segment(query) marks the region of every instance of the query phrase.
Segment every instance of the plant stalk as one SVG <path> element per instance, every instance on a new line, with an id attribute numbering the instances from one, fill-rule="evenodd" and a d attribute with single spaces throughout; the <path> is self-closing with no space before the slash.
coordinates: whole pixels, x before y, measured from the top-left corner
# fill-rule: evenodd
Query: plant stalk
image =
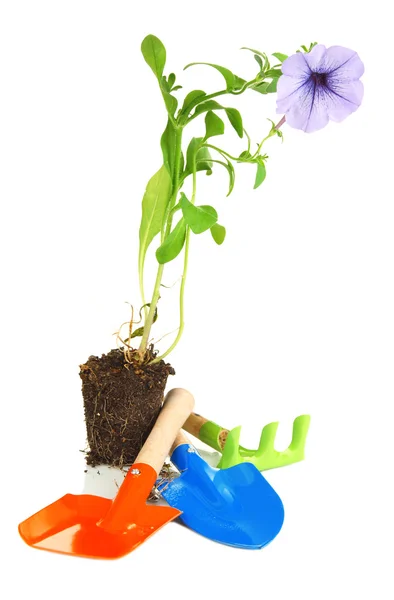
<path id="1" fill-rule="evenodd" d="M 149 311 L 144 326 L 144 330 L 141 342 L 139 348 L 139 352 L 142 357 L 145 354 L 147 347 L 158 301 L 160 297 L 160 287 L 164 270 L 164 264 L 160 264 L 158 269 L 152 297 L 150 304 Z M 174 179 L 172 195 L 169 204 L 169 215 L 165 229 L 164 240 L 169 234 L 172 226 L 173 214 L 171 214 L 171 210 L 175 204 L 179 188 L 179 176 L 182 145 L 182 136 L 183 128 L 179 127 L 176 130 L 175 159 L 174 162 L 174 172 L 173 177 Z"/>
<path id="2" fill-rule="evenodd" d="M 174 341 L 168 349 L 161 355 L 157 357 L 150 363 L 152 364 L 158 362 L 163 359 L 174 350 L 181 338 L 184 330 L 184 297 L 188 265 L 190 238 L 190 227 L 187 227 L 185 243 L 184 264 L 181 284 L 180 289 L 180 297 L 179 301 L 180 315 L 180 323 L 177 335 Z M 196 185 L 197 181 L 196 172 L 196 163 L 193 164 L 193 188 L 191 202 L 194 206 L 196 197 Z"/>

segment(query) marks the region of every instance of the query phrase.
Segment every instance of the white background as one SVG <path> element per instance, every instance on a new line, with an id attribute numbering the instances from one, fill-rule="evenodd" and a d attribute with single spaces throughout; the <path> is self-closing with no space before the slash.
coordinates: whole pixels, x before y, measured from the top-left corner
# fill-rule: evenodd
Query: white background
<path id="1" fill-rule="evenodd" d="M 3 598 L 170 598 L 174 596 L 314 600 L 360 598 L 392 599 L 393 461 L 394 212 L 392 186 L 392 82 L 389 19 L 382 0 L 372 3 L 338 0 L 323 4 L 312 0 L 273 2 L 136 2 L 2 0 L 0 14 L 0 187 L 2 214 L 1 435 L 2 481 L 0 541 L 3 552 L 0 583 Z M 18 538 L 17 523 L 67 492 L 81 493 L 84 485 L 84 428 L 78 367 L 89 355 L 106 352 L 114 345 L 113 331 L 130 315 L 125 301 L 139 305 L 136 268 L 140 202 L 147 180 L 160 165 L 159 138 L 166 120 L 155 80 L 139 51 L 142 38 L 152 31 L 167 45 L 168 71 L 175 71 L 186 90 L 201 88 L 211 91 L 222 87 L 221 75 L 200 66 L 182 73 L 183 66 L 192 61 L 217 62 L 246 77 L 255 75 L 254 57 L 240 46 L 291 53 L 302 43 L 342 44 L 358 51 L 365 64 L 365 99 L 361 109 L 344 122 L 310 135 L 284 127 L 285 142 L 270 140 L 267 182 L 253 192 L 254 168 L 239 168 L 234 195 L 225 199 L 226 174 L 199 177 L 199 202 L 214 204 L 229 235 L 221 248 L 206 234 L 192 240 L 184 338 L 170 359 L 177 372 L 170 384 L 188 387 L 196 397 L 198 411 L 229 427 L 243 423 L 243 442 L 253 447 L 265 422 L 281 420 L 278 448 L 287 447 L 294 416 L 309 411 L 312 421 L 305 462 L 265 475 L 283 498 L 287 516 L 280 536 L 261 552 L 248 552 L 218 545 L 172 523 L 129 556 L 119 561 L 104 563 L 32 551 Z M 251 93 L 226 103 L 242 109 L 246 126 L 257 142 L 268 129 L 267 117 L 275 118 L 275 98 Z M 177 286 L 163 293 L 155 339 L 177 327 Z M 181 265 L 177 261 L 164 280 L 168 286 L 179 278 Z M 229 127 L 227 149 L 245 149 Z M 159 343 L 164 350 L 171 337 Z M 149 259 L 153 274 L 153 247 Z"/>

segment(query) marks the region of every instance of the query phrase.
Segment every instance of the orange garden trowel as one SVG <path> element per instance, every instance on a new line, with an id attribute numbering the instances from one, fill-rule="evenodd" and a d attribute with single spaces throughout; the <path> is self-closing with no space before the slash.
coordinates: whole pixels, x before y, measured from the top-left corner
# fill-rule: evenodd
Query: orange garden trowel
<path id="1" fill-rule="evenodd" d="M 91 495 L 76 495 L 68 494 L 24 521 L 19 526 L 19 533 L 27 544 L 36 548 L 66 554 L 93 558 L 112 559 L 126 555 L 163 526 L 180 515 L 182 511 L 164 506 L 148 506 L 146 502 L 172 444 L 177 434 L 194 407 L 194 399 L 190 393 L 182 389 L 174 389 L 167 394 L 166 402 L 153 429 L 140 452 L 135 462 L 130 468 L 114 500 Z"/>
<path id="2" fill-rule="evenodd" d="M 310 415 L 300 415 L 294 420 L 292 440 L 288 448 L 284 451 L 278 452 L 274 447 L 276 433 L 279 423 L 275 422 L 268 424 L 263 428 L 258 449 L 252 450 L 245 448 L 239 444 L 241 427 L 236 427 L 230 431 L 199 415 L 192 413 L 183 426 L 185 430 L 222 454 L 221 458 L 218 464 L 218 468 L 225 469 L 246 462 L 252 463 L 261 471 L 289 465 L 303 460 L 305 447 L 310 421 Z"/>

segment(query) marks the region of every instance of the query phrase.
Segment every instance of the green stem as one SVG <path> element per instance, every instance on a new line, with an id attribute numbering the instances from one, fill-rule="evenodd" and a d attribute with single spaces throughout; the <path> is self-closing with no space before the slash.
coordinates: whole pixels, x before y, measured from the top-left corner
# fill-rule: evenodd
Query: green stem
<path id="1" fill-rule="evenodd" d="M 212 93 L 208 95 L 197 98 L 189 105 L 187 107 L 187 112 L 181 112 L 178 118 L 178 122 L 181 124 L 186 124 L 193 120 L 195 117 L 188 118 L 188 116 L 193 109 L 198 105 L 206 102 L 207 101 L 226 94 L 235 95 L 240 95 L 255 83 L 256 83 L 256 80 L 251 80 L 253 81 L 247 82 L 238 90 L 234 90 L 232 91 L 227 89 Z"/>
<path id="2" fill-rule="evenodd" d="M 261 142 L 258 147 L 257 151 L 255 153 L 252 157 L 253 158 L 257 157 L 259 154 L 264 143 L 274 135 L 275 135 L 275 131 L 273 132 L 271 131 Z"/>
<path id="3" fill-rule="evenodd" d="M 190 238 L 190 229 L 191 228 L 187 227 L 185 243 L 184 263 L 181 286 L 180 289 L 180 324 L 177 335 L 174 341 L 170 347 L 161 355 L 155 358 L 150 364 L 156 363 L 165 358 L 176 347 L 182 336 L 184 329 L 184 296 L 186 280 L 187 273 L 188 261 Z"/>
<path id="4" fill-rule="evenodd" d="M 164 270 L 164 264 L 160 264 L 158 270 L 148 314 L 144 324 L 144 330 L 139 349 L 140 354 L 143 355 L 146 351 L 157 305 L 160 295 L 160 287 Z M 173 215 L 171 214 L 171 210 L 175 204 L 179 188 L 179 177 L 182 143 L 182 128 L 178 127 L 175 131 L 176 133 L 174 171 L 174 182 L 172 196 L 169 203 L 168 218 L 164 234 L 164 239 L 168 236 L 171 230 Z"/>
<path id="5" fill-rule="evenodd" d="M 141 270 L 140 275 L 139 282 L 141 298 L 142 300 L 142 304 L 144 308 L 144 319 L 146 320 L 148 313 L 148 308 L 146 305 L 146 300 L 144 286 L 144 282 L 143 273 Z"/>
<path id="6" fill-rule="evenodd" d="M 145 321 L 144 327 L 144 331 L 141 342 L 139 347 L 139 351 L 142 356 L 145 353 L 147 346 L 149 338 L 150 332 L 153 322 L 154 312 L 152 312 L 152 307 L 156 307 L 159 299 L 160 293 L 160 286 L 163 275 L 164 268 L 164 264 L 159 266 L 156 278 L 153 294 L 148 315 Z"/>
<path id="7" fill-rule="evenodd" d="M 236 90 L 229 92 L 233 95 L 239 95 L 243 93 L 250 87 L 256 83 L 256 79 L 253 80 L 249 82 L 245 82 L 245 84 L 238 90 Z"/>
<path id="8" fill-rule="evenodd" d="M 250 159 L 244 160 L 238 157 L 235 157 L 231 155 L 225 151 L 211 144 L 204 144 L 207 148 L 211 148 L 211 149 L 215 150 L 224 156 L 225 156 L 232 160 L 239 162 L 250 162 Z"/>
<path id="9" fill-rule="evenodd" d="M 247 138 L 248 142 L 248 146 L 247 150 L 250 154 L 251 143 L 251 139 L 250 136 L 246 130 L 245 127 L 243 130 Z"/>
<path id="10" fill-rule="evenodd" d="M 190 238 L 190 227 L 187 226 L 185 244 L 184 263 L 181 286 L 180 287 L 180 297 L 179 301 L 180 311 L 180 323 L 177 335 L 174 341 L 168 349 L 161 355 L 155 358 L 151 363 L 152 364 L 158 362 L 163 359 L 174 350 L 181 338 L 184 330 L 184 298 L 187 274 L 189 254 Z M 196 174 L 196 165 L 194 162 L 193 169 L 193 189 L 191 198 L 191 202 L 194 206 L 196 197 L 196 185 L 197 181 Z"/>
<path id="11" fill-rule="evenodd" d="M 224 156 L 225 156 L 232 160 L 239 162 L 247 162 L 245 163 L 252 162 L 258 156 L 264 143 L 274 135 L 275 135 L 275 131 L 271 131 L 260 143 L 257 150 L 254 155 L 247 159 L 243 159 L 238 157 L 234 157 L 225 151 L 211 144 L 203 144 L 208 148 L 215 150 Z M 250 137 L 246 133 L 248 140 L 248 151 L 250 151 Z"/>

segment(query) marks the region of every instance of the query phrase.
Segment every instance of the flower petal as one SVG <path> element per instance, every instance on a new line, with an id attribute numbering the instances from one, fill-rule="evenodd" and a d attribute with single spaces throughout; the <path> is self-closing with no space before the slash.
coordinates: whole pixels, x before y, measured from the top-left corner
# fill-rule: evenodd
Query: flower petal
<path id="1" fill-rule="evenodd" d="M 301 52 L 293 55 L 289 57 L 283 62 L 282 67 L 282 72 L 283 74 L 293 78 L 303 78 L 309 76 L 310 70 L 307 63 L 305 59 L 305 55 Z"/>
<path id="2" fill-rule="evenodd" d="M 329 119 L 336 121 L 341 121 L 353 112 L 360 106 L 363 96 L 363 85 L 359 80 L 364 71 L 364 66 L 357 53 L 347 48 L 339 46 L 333 46 L 328 49 L 322 45 L 317 45 L 308 53 L 298 53 L 285 60 L 282 66 L 283 75 L 279 78 L 277 92 L 277 113 L 286 113 L 286 120 L 289 125 L 307 132 L 317 131 L 327 125 Z"/>
<path id="3" fill-rule="evenodd" d="M 288 111 L 293 104 L 301 101 L 304 93 L 303 88 L 304 86 L 308 86 L 309 74 L 303 76 L 303 78 L 295 78 L 285 75 L 283 75 L 279 78 L 277 86 L 277 113 L 284 113 Z"/>
<path id="4" fill-rule="evenodd" d="M 341 86 L 339 85 L 331 88 L 326 95 L 327 110 L 330 119 L 334 121 L 340 122 L 352 113 L 358 109 L 363 99 L 364 87 L 361 81 L 357 80 L 356 81 L 352 81 Z"/>
<path id="5" fill-rule="evenodd" d="M 326 66 L 328 75 L 332 78 L 349 81 L 358 79 L 364 74 L 364 65 L 356 52 L 347 48 L 339 46 L 332 46 L 327 50 L 326 57 Z"/>
<path id="6" fill-rule="evenodd" d="M 326 99 L 321 87 L 316 86 L 312 83 L 303 87 L 299 98 L 292 105 L 286 114 L 286 121 L 290 126 L 304 131 L 310 133 L 323 128 L 329 121 Z"/>
<path id="7" fill-rule="evenodd" d="M 325 62 L 325 58 L 327 50 L 324 45 L 319 44 L 313 47 L 310 52 L 303 55 L 309 67 L 312 72 L 325 72 L 324 66 Z"/>

